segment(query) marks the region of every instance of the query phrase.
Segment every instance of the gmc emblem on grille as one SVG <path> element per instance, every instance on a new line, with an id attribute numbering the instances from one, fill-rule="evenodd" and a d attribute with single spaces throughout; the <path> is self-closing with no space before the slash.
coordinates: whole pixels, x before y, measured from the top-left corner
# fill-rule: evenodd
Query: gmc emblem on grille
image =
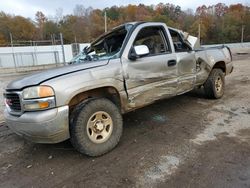
<path id="1" fill-rule="evenodd" d="M 11 106 L 13 104 L 11 99 L 5 99 L 6 104 L 9 106 Z"/>

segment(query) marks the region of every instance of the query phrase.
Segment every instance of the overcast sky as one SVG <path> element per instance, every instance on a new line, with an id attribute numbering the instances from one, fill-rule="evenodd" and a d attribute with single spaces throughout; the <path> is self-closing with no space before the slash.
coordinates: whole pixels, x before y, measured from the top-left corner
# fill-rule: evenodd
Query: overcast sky
<path id="1" fill-rule="evenodd" d="M 194 0 L 190 1 L 178 0 L 170 0 L 166 1 L 162 0 L 105 0 L 107 1 L 101 0 L 0 0 L 0 10 L 11 14 L 20 15 L 34 19 L 36 11 L 41 11 L 47 16 L 52 16 L 56 14 L 56 9 L 60 8 L 63 10 L 63 14 L 69 14 L 73 13 L 73 10 L 76 4 L 82 4 L 86 8 L 90 6 L 94 8 L 98 8 L 102 9 L 106 7 L 110 7 L 114 5 L 118 6 L 122 5 L 135 4 L 144 3 L 142 4 L 149 5 L 153 4 L 155 5 L 161 2 L 166 3 L 170 3 L 181 6 L 182 10 L 186 10 L 186 9 L 190 8 L 194 10 L 199 6 L 204 4 L 208 6 L 209 5 L 217 4 L 219 1 L 228 5 L 230 4 L 241 3 L 245 5 L 250 5 L 250 0 Z"/>

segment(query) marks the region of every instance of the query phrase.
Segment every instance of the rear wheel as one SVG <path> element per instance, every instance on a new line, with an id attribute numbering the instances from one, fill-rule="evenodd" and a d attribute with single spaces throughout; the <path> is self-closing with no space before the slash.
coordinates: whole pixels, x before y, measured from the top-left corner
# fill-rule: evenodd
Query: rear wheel
<path id="1" fill-rule="evenodd" d="M 205 93 L 209 99 L 210 98 L 217 99 L 222 97 L 224 93 L 225 83 L 225 76 L 222 70 L 216 68 L 212 70 L 207 80 L 204 84 L 204 87 Z"/>
<path id="2" fill-rule="evenodd" d="M 90 156 L 98 156 L 103 154 L 113 149 L 118 143 L 122 134 L 122 128 L 123 130 L 122 121 L 122 117 L 120 113 L 118 108 L 112 102 L 107 99 L 94 99 L 80 105 L 75 112 L 74 117 L 70 129 L 70 133 L 72 145 L 80 152 L 86 154 Z"/>

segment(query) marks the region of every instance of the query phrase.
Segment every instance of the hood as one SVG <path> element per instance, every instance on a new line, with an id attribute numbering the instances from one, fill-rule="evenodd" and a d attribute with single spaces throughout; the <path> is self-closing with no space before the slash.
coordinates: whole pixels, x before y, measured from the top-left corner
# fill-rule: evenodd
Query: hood
<path id="1" fill-rule="evenodd" d="M 92 68 L 103 66 L 107 64 L 108 64 L 108 60 L 103 60 L 105 61 L 91 62 L 87 62 L 80 64 L 72 65 L 68 65 L 63 67 L 57 68 L 52 69 L 38 73 L 33 74 L 29 75 L 17 80 L 15 80 L 11 82 L 7 85 L 6 90 L 20 90 L 26 87 L 31 86 L 39 85 L 45 81 L 61 76 L 75 72 L 81 71 Z"/>

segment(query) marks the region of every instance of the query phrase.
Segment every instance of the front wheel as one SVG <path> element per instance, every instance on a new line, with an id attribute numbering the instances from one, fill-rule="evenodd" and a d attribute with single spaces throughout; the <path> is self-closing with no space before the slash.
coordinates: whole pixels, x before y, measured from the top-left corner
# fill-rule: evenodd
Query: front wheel
<path id="1" fill-rule="evenodd" d="M 73 122 L 70 127 L 70 139 L 73 146 L 80 152 L 90 156 L 98 156 L 103 154 L 113 149 L 118 143 L 122 134 L 123 127 L 122 118 L 118 108 L 110 100 L 102 98 L 104 99 L 94 99 L 80 105 L 75 112 Z"/>
<path id="2" fill-rule="evenodd" d="M 204 84 L 204 87 L 205 93 L 209 99 L 210 98 L 217 99 L 222 97 L 224 93 L 225 83 L 225 76 L 222 70 L 216 68 L 212 70 L 207 80 Z"/>

